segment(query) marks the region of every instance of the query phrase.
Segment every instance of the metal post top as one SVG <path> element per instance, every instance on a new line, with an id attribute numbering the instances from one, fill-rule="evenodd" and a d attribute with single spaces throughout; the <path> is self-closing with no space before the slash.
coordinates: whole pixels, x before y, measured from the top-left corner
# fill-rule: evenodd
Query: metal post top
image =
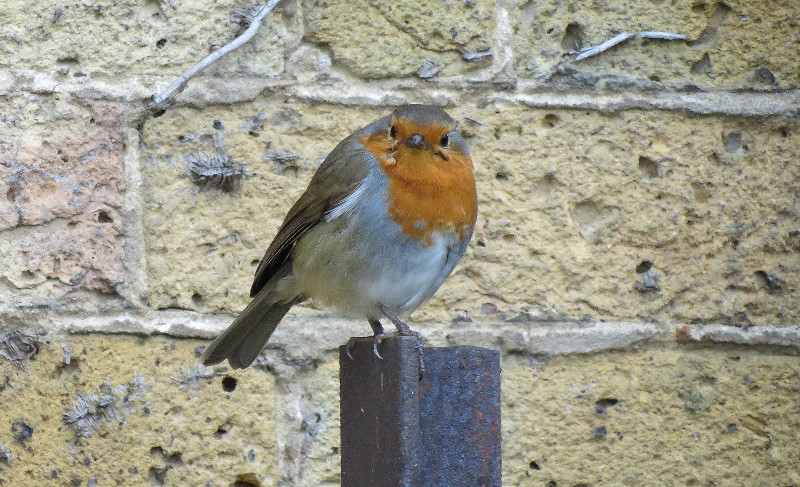
<path id="1" fill-rule="evenodd" d="M 340 346 L 342 487 L 383 487 L 500 486 L 500 355 L 498 351 L 472 346 L 420 348 L 416 337 L 393 335 L 384 339 L 376 348 L 382 359 L 373 352 L 374 338 L 368 337 L 351 339 L 350 347 Z"/>

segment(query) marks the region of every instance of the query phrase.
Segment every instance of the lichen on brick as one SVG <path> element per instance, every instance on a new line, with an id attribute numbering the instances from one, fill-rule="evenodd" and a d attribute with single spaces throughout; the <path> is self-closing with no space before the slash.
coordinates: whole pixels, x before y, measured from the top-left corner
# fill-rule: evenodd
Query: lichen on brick
<path id="1" fill-rule="evenodd" d="M 179 372 L 181 376 L 170 376 L 171 380 L 178 382 L 182 388 L 191 388 L 197 393 L 200 389 L 200 385 L 202 381 L 211 379 L 225 374 L 225 371 L 216 371 L 208 367 L 203 366 L 200 362 L 195 362 L 193 367 L 186 364 L 182 366 Z"/>
<path id="2" fill-rule="evenodd" d="M 184 156 L 187 162 L 189 171 L 195 184 L 201 187 L 219 189 L 225 192 L 234 192 L 240 189 L 242 180 L 248 173 L 243 163 L 238 162 L 221 150 L 216 150 L 211 155 L 202 151 Z"/>
<path id="3" fill-rule="evenodd" d="M 25 370 L 27 361 L 36 355 L 39 351 L 39 347 L 40 341 L 38 337 L 17 330 L 13 330 L 0 337 L 0 355 L 7 359 L 16 367 Z"/>
<path id="4" fill-rule="evenodd" d="M 71 408 L 63 413 L 62 421 L 73 429 L 78 437 L 90 437 L 92 433 L 106 423 L 116 422 L 123 425 L 126 420 L 126 416 L 133 411 L 134 403 L 138 402 L 146 404 L 147 402 L 141 394 L 145 388 L 143 376 L 137 376 L 131 381 L 116 387 L 104 383 L 100 385 L 100 391 L 91 393 L 77 393 Z"/>

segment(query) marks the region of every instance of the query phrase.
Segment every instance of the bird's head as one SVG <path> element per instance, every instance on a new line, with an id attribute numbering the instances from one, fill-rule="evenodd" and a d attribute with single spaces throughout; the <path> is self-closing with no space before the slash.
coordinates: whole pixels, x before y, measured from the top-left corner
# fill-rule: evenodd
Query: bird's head
<path id="1" fill-rule="evenodd" d="M 440 108 L 424 105 L 407 105 L 395 109 L 392 113 L 367 127 L 359 140 L 376 159 L 389 181 L 387 194 L 389 201 L 389 213 L 410 237 L 431 243 L 433 231 L 453 231 L 461 238 L 471 235 L 477 213 L 477 198 L 472 163 L 466 143 L 456 129 L 456 121 Z"/>
<path id="2" fill-rule="evenodd" d="M 452 178 L 472 178 L 472 163 L 466 142 L 456 129 L 457 122 L 444 111 L 436 107 L 425 105 L 405 105 L 394 110 L 391 115 L 382 119 L 374 125 L 372 133 L 366 137 L 362 138 L 362 142 L 371 153 L 376 156 L 389 176 L 409 180 L 435 182 L 439 180 L 443 183 Z"/>

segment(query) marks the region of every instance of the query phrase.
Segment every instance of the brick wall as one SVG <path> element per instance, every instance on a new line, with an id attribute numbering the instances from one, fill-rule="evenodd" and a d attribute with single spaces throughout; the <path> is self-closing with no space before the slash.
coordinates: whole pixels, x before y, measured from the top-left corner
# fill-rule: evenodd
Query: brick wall
<path id="1" fill-rule="evenodd" d="M 254 367 L 244 371 L 195 367 L 198 354 L 245 304 L 254 268 L 286 212 L 327 153 L 345 136 L 404 102 L 439 104 L 457 119 L 475 159 L 480 208 L 478 227 L 463 262 L 434 298 L 411 318 L 433 346 L 468 343 L 502 350 L 504 374 L 504 486 L 692 485 L 800 485 L 800 395 L 800 69 L 800 6 L 794 2 L 425 0 L 420 2 L 287 0 L 265 20 L 254 40 L 203 72 L 166 111 L 148 111 L 145 104 L 183 71 L 242 32 L 243 2 L 175 0 L 63 3 L 13 2 L 0 11 L 0 184 L 0 338 L 0 449 L 0 479 L 9 485 L 338 486 L 337 346 L 351 336 L 369 333 L 366 323 L 338 318 L 310 305 L 294 308 Z M 573 52 L 622 33 L 654 30 L 685 34 L 688 40 L 633 39 L 578 62 Z M 214 157 L 229 157 L 237 174 L 220 187 L 191 172 Z"/>

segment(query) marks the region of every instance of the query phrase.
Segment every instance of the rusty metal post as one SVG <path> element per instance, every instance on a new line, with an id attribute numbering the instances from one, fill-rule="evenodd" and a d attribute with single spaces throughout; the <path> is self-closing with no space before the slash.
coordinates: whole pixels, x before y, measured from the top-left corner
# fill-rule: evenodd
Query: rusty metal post
<path id="1" fill-rule="evenodd" d="M 350 351 L 353 358 L 347 357 L 344 345 L 340 350 L 342 487 L 431 487 L 454 486 L 500 487 L 500 372 L 498 352 L 476 347 L 424 348 L 425 372 L 420 374 L 417 344 L 415 337 L 391 336 L 378 347 L 383 359 L 374 356 L 371 337 L 355 339 Z"/>
<path id="2" fill-rule="evenodd" d="M 379 349 L 383 360 L 373 354 L 373 338 L 356 339 L 349 350 L 353 358 L 348 357 L 344 346 L 340 347 L 340 379 L 342 487 L 415 487 L 419 485 L 420 472 L 418 459 L 420 442 L 419 427 L 419 397 L 418 393 L 419 375 L 417 340 L 413 337 L 399 336 L 385 339 Z"/>
<path id="3" fill-rule="evenodd" d="M 457 346 L 459 347 L 429 348 L 424 349 L 425 372 L 420 384 L 421 486 L 428 487 L 454 486 L 501 487 L 500 372 L 499 352 L 479 347 Z"/>

